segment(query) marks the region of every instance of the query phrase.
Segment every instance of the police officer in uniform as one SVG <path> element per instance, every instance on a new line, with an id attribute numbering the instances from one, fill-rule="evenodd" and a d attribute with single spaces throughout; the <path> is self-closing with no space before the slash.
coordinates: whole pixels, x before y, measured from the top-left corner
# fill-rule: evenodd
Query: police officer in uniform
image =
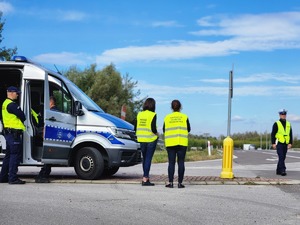
<path id="1" fill-rule="evenodd" d="M 273 124 L 271 136 L 272 145 L 273 149 L 277 149 L 278 161 L 276 172 L 277 175 L 286 176 L 286 169 L 285 162 L 287 151 L 288 149 L 292 147 L 293 140 L 292 129 L 290 122 L 289 123 L 286 119 L 287 110 L 283 109 L 279 111 L 279 115 L 280 119 Z"/>
<path id="2" fill-rule="evenodd" d="M 49 176 L 51 172 L 51 165 L 47 164 L 44 164 L 39 173 L 37 177 L 35 177 L 35 182 L 38 183 L 50 183 Z M 54 96 L 50 96 L 49 102 L 50 110 L 57 111 L 59 111 L 56 105 L 56 98 Z"/>
<path id="3" fill-rule="evenodd" d="M 18 165 L 20 164 L 22 155 L 22 134 L 25 129 L 24 122 L 26 119 L 24 114 L 19 105 L 15 102 L 17 99 L 20 92 L 16 87 L 10 86 L 7 90 L 7 99 L 3 102 L 2 109 L 2 119 L 4 127 L 4 135 L 7 143 L 7 147 L 5 156 L 3 160 L 2 167 L 0 175 L 0 182 L 3 183 L 9 182 L 9 184 L 25 184 L 25 181 L 20 180 L 17 175 L 18 169 Z"/>
<path id="4" fill-rule="evenodd" d="M 156 124 L 156 119 L 157 119 L 155 111 L 155 100 L 152 98 L 147 98 L 143 105 L 143 111 L 139 112 L 137 116 L 137 120 L 135 122 L 135 128 L 137 139 L 140 144 L 143 158 L 142 164 L 143 168 L 143 173 L 142 186 L 154 186 L 155 184 L 150 182 L 149 175 L 150 170 L 151 166 L 151 162 L 155 151 L 158 139 L 158 134 Z"/>
<path id="5" fill-rule="evenodd" d="M 188 116 L 180 112 L 182 107 L 179 100 L 172 100 L 171 107 L 173 111 L 172 113 L 167 115 L 164 120 L 163 130 L 165 139 L 165 144 L 168 154 L 168 159 L 169 163 L 168 168 L 168 172 L 169 184 L 166 185 L 167 188 L 173 188 L 173 183 L 175 168 L 176 157 L 177 155 L 178 171 L 178 188 L 182 188 L 186 187 L 182 184 L 184 176 L 185 168 L 185 164 L 184 166 L 186 152 L 188 144 L 188 134 L 191 130 L 189 121 Z"/>

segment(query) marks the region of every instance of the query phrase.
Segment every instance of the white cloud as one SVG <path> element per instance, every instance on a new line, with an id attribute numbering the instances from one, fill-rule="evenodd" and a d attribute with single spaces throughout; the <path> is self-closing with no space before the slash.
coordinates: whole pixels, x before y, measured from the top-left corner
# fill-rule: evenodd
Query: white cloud
<path id="1" fill-rule="evenodd" d="M 259 38 L 271 40 L 273 39 L 278 40 L 278 39 L 285 40 L 293 40 L 299 36 L 299 32 L 300 12 L 283 12 L 281 13 L 255 14 L 249 14 L 234 16 L 230 18 L 222 16 L 217 22 L 216 19 L 218 18 L 212 17 L 204 17 L 198 20 L 198 24 L 201 26 L 214 26 L 214 29 L 205 30 L 205 29 L 192 33 L 198 35 L 213 35 L 230 36 L 252 38 Z"/>
<path id="2" fill-rule="evenodd" d="M 232 121 L 237 121 L 235 122 L 241 121 L 245 121 L 245 119 L 240 116 L 236 115 L 232 117 L 231 120 Z"/>
<path id="3" fill-rule="evenodd" d="M 107 50 L 97 57 L 97 64 L 106 64 L 111 62 L 118 63 L 122 62 L 139 61 L 171 60 L 188 59 L 202 57 L 223 56 L 233 54 L 237 54 L 243 51 L 270 51 L 278 49 L 300 49 L 300 12 L 288 12 L 282 13 L 248 15 L 242 15 L 231 18 L 204 17 L 197 22 L 202 26 L 213 28 L 209 30 L 202 30 L 191 33 L 200 36 L 207 35 L 228 36 L 228 39 L 219 40 L 214 42 L 200 41 L 173 41 L 147 46 L 131 46 Z"/>
<path id="4" fill-rule="evenodd" d="M 39 63 L 43 63 L 59 65 L 87 65 L 88 61 L 89 62 L 94 60 L 89 56 L 83 53 L 76 53 L 63 52 L 59 53 L 50 53 L 38 55 L 33 58 L 33 60 L 39 62 Z"/>
<path id="5" fill-rule="evenodd" d="M 138 88 L 148 95 L 155 96 L 164 96 L 167 98 L 174 95 L 174 94 L 181 93 L 181 95 L 195 95 L 193 94 L 203 95 L 224 96 L 228 96 L 228 92 L 229 92 L 227 84 L 221 87 L 219 86 L 196 86 L 178 87 L 163 85 L 157 85 L 151 84 L 141 81 L 140 80 L 138 84 Z M 261 86 L 254 85 L 250 86 L 249 85 L 245 86 L 233 87 L 233 98 L 237 97 L 254 96 L 273 96 L 273 97 L 277 96 L 294 97 L 299 95 L 300 91 L 300 86 L 267 86 L 259 85 Z"/>
<path id="6" fill-rule="evenodd" d="M 77 11 L 59 11 L 58 14 L 59 14 L 59 18 L 62 20 L 67 21 L 81 21 L 88 17 L 87 16 L 85 13 Z"/>
<path id="7" fill-rule="evenodd" d="M 175 21 L 155 21 L 157 22 L 153 22 L 152 25 L 154 27 L 178 27 L 183 26 L 179 24 Z"/>
<path id="8" fill-rule="evenodd" d="M 300 122 L 300 116 L 298 115 L 291 114 L 289 115 L 288 116 L 288 120 L 292 122 Z"/>
<path id="9" fill-rule="evenodd" d="M 0 11 L 4 13 L 4 14 L 13 12 L 14 10 L 14 8 L 10 3 L 6 2 L 0 2 Z"/>
<path id="10" fill-rule="evenodd" d="M 299 84 L 300 82 L 300 76 L 298 75 L 279 74 L 271 73 L 262 73 L 258 74 L 254 74 L 246 77 L 242 77 L 234 76 L 233 80 L 234 84 L 239 83 L 261 83 L 271 81 L 276 81 L 282 83 Z M 198 80 L 201 82 L 210 83 L 218 83 L 222 84 L 223 83 L 228 83 L 228 79 L 218 78 L 216 79 L 202 79 Z"/>

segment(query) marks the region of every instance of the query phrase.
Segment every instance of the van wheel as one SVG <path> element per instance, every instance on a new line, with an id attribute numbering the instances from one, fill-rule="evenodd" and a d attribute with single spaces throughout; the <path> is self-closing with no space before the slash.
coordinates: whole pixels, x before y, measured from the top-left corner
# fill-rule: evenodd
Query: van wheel
<path id="1" fill-rule="evenodd" d="M 97 149 L 90 147 L 85 147 L 81 149 L 77 152 L 77 153 L 75 161 L 75 169 L 76 173 L 80 179 L 88 180 L 92 180 L 97 179 L 102 175 L 104 168 L 104 162 L 103 158 L 101 154 Z"/>
<path id="2" fill-rule="evenodd" d="M 113 167 L 111 168 L 105 168 L 103 172 L 103 175 L 101 176 L 105 177 L 109 177 L 113 175 L 118 172 L 119 168 L 120 167 Z"/>

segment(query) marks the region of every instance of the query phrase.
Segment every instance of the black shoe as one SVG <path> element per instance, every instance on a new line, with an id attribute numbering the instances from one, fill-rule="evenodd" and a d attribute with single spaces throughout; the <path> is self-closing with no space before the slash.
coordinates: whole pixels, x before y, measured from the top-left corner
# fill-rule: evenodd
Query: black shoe
<path id="1" fill-rule="evenodd" d="M 148 179 L 146 182 L 142 181 L 142 186 L 154 186 L 155 184 L 150 182 Z"/>
<path id="2" fill-rule="evenodd" d="M 280 172 L 276 172 L 276 175 L 281 175 L 281 173 Z"/>
<path id="3" fill-rule="evenodd" d="M 166 185 L 164 186 L 168 188 L 173 188 L 173 183 L 170 183 Z"/>
<path id="4" fill-rule="evenodd" d="M 282 176 L 286 176 L 288 174 L 286 172 L 282 172 L 281 175 Z"/>
<path id="5" fill-rule="evenodd" d="M 8 183 L 9 182 L 7 178 L 6 179 L 2 179 L 1 178 L 0 183 Z"/>
<path id="6" fill-rule="evenodd" d="M 185 188 L 185 187 L 182 183 L 178 183 L 178 188 Z"/>
<path id="7" fill-rule="evenodd" d="M 24 184 L 27 182 L 19 179 L 16 180 L 8 183 L 11 184 Z"/>
<path id="8" fill-rule="evenodd" d="M 48 178 L 42 177 L 38 177 L 36 178 L 35 179 L 35 183 L 50 183 L 50 180 Z"/>

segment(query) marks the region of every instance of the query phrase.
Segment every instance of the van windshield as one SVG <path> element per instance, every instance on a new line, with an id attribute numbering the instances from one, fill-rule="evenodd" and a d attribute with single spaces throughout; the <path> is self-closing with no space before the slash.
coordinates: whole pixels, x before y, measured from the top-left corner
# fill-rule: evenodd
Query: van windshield
<path id="1" fill-rule="evenodd" d="M 79 88 L 73 83 L 72 82 L 68 82 L 67 85 L 69 89 L 77 101 L 80 101 L 85 108 L 90 111 L 103 112 L 104 114 L 104 111 L 92 100 Z"/>

